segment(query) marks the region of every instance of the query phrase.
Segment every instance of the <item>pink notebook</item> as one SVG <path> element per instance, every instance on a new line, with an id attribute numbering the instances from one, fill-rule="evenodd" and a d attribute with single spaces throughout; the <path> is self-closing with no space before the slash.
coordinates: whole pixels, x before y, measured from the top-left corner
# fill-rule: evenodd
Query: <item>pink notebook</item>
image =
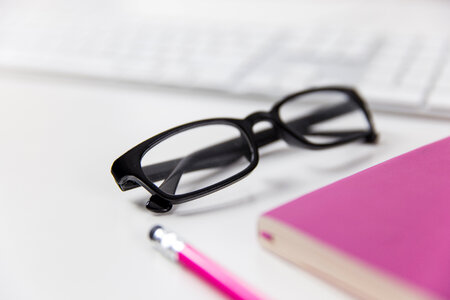
<path id="1" fill-rule="evenodd" d="M 450 137 L 394 158 L 315 191 L 261 215 L 258 226 L 261 245 L 268 249 L 363 299 L 450 299 Z"/>

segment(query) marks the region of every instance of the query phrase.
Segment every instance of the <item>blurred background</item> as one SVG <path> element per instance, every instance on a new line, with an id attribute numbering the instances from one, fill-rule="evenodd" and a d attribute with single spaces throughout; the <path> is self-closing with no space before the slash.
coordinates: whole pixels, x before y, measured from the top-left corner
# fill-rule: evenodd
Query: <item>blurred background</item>
<path id="1" fill-rule="evenodd" d="M 449 118 L 450 72 L 449 54 L 450 2 L 441 0 L 381 1 L 347 0 L 343 1 L 294 1 L 290 0 L 274 1 L 204 1 L 200 0 L 180 1 L 120 1 L 14 1 L 2 0 L 0 4 L 0 67 L 3 71 L 30 72 L 40 75 L 75 77 L 87 80 L 106 80 L 115 82 L 170 87 L 252 97 L 256 99 L 271 99 L 307 87 L 321 85 L 350 85 L 358 88 L 376 110 L 417 115 Z"/>

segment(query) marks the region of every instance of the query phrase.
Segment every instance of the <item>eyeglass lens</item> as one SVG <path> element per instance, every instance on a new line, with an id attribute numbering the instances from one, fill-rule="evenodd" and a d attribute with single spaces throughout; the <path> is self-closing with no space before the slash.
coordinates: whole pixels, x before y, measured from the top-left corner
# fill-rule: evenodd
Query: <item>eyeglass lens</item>
<path id="1" fill-rule="evenodd" d="M 350 137 L 354 135 L 359 135 L 369 129 L 369 124 L 361 108 L 345 93 L 337 91 L 319 91 L 305 94 L 304 94 L 289 100 L 280 107 L 279 112 L 280 119 L 285 123 L 287 127 L 310 142 L 319 145 L 332 143 L 344 138 Z"/>
<path id="2" fill-rule="evenodd" d="M 252 152 L 249 143 L 239 128 L 228 124 L 203 124 L 202 126 L 191 128 L 171 136 L 152 147 L 143 157 L 141 161 L 141 166 L 148 179 L 166 193 L 172 195 L 179 195 L 199 190 L 220 182 L 237 174 L 249 166 Z"/>

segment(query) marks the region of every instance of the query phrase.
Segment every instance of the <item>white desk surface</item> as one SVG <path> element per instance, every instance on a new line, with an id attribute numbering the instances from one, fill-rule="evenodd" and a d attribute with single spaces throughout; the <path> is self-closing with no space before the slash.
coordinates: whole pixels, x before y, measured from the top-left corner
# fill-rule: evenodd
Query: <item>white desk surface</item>
<path id="1" fill-rule="evenodd" d="M 141 141 L 171 127 L 198 119 L 216 117 L 244 117 L 251 112 L 269 108 L 271 103 L 207 94 L 111 83 L 52 78 L 6 73 L 0 73 L 0 299 L 135 299 L 223 299 L 219 293 L 193 275 L 164 258 L 152 248 L 148 239 L 148 232 L 152 225 L 158 223 L 176 231 L 197 248 L 246 281 L 271 299 L 351 299 L 348 295 L 308 273 L 262 249 L 257 240 L 256 227 L 258 215 L 289 200 L 401 153 L 447 136 L 450 132 L 449 121 L 376 114 L 375 122 L 381 138 L 378 145 L 353 144 L 324 151 L 287 148 L 281 143 L 280 151 L 264 155 L 255 171 L 242 181 L 220 192 L 184 205 L 169 215 L 154 215 L 143 208 L 149 194 L 140 189 L 121 193 L 110 173 L 111 164 L 116 158 Z M 306 17 L 327 17 L 348 10 L 346 5 L 334 3 L 326 14 L 321 12 L 308 14 L 307 5 L 303 11 L 285 9 L 283 14 L 272 10 L 277 1 L 244 1 L 202 2 L 203 6 L 183 5 L 184 1 L 164 1 L 166 14 L 176 16 L 196 12 L 211 20 L 226 10 L 234 17 L 240 12 L 240 19 L 267 18 L 296 20 Z M 357 14 L 355 22 L 368 21 L 367 14 Z M 379 10 L 383 17 L 398 20 L 398 16 Z M 362 8 L 370 3 L 354 0 Z M 367 6 L 366 12 L 373 12 L 372 6 Z M 41 1 L 54 5 L 58 1 Z M 35 1 L 19 1 L 27 5 Z M 146 1 L 134 1 L 145 6 Z"/>
<path id="2" fill-rule="evenodd" d="M 264 155 L 253 173 L 235 185 L 223 191 L 184 205 L 169 215 L 154 215 L 143 207 L 148 195 L 141 189 L 125 192 L 119 190 L 110 173 L 110 167 L 115 158 L 139 142 L 170 127 L 193 120 L 212 117 L 243 117 L 254 111 L 269 108 L 270 103 L 199 93 L 175 91 L 137 86 L 43 78 L 25 75 L 0 74 L 0 138 L 0 183 L 0 299 L 168 299 L 221 299 L 221 295 L 193 275 L 164 258 L 152 248 L 147 236 L 151 226 L 157 222 L 176 231 L 192 244 L 272 299 L 350 299 L 348 295 L 304 271 L 262 249 L 257 241 L 256 226 L 258 215 L 307 192 L 406 151 L 447 136 L 450 128 L 448 121 L 375 114 L 375 121 L 381 138 L 378 145 L 353 144 L 324 151 L 284 148 L 281 143 L 281 151 Z"/>

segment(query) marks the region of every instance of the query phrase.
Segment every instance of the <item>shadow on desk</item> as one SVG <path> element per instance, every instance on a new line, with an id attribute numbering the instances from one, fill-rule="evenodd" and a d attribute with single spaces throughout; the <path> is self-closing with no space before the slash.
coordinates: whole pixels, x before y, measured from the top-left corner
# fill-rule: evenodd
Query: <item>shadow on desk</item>
<path id="1" fill-rule="evenodd" d="M 312 164 L 308 163 L 308 157 L 303 157 L 306 151 L 310 151 L 304 149 L 278 148 L 260 153 L 260 159 L 268 163 L 272 160 L 277 160 L 277 164 L 282 155 L 283 160 L 295 162 L 296 163 L 287 164 L 282 173 L 292 174 L 296 174 L 300 168 L 308 173 L 312 171 L 319 174 L 324 172 L 331 173 L 338 173 L 350 168 L 365 167 L 374 152 L 374 146 L 368 146 L 353 152 L 352 155 L 348 155 L 348 151 L 347 147 L 342 147 L 338 149 L 327 150 L 326 159 L 321 159 L 319 164 Z M 261 183 L 257 186 L 262 187 L 257 190 L 252 190 L 242 193 L 235 197 L 233 196 L 217 197 L 212 199 L 219 201 L 209 201 L 207 205 L 203 203 L 189 207 L 192 202 L 185 204 L 177 205 L 168 213 L 163 215 L 173 215 L 185 217 L 229 209 L 234 209 L 258 201 L 264 201 L 278 195 L 281 191 L 285 192 L 298 187 L 299 181 L 293 177 L 286 176 L 283 178 L 279 177 L 279 181 L 273 178 L 262 178 Z M 135 199 L 133 202 L 138 207 L 146 211 L 145 207 L 148 197 Z M 316 155 L 325 154 L 321 150 L 316 153 Z M 295 161 L 295 157 L 303 158 L 299 161 Z M 219 194 L 205 196 L 210 198 Z"/>

